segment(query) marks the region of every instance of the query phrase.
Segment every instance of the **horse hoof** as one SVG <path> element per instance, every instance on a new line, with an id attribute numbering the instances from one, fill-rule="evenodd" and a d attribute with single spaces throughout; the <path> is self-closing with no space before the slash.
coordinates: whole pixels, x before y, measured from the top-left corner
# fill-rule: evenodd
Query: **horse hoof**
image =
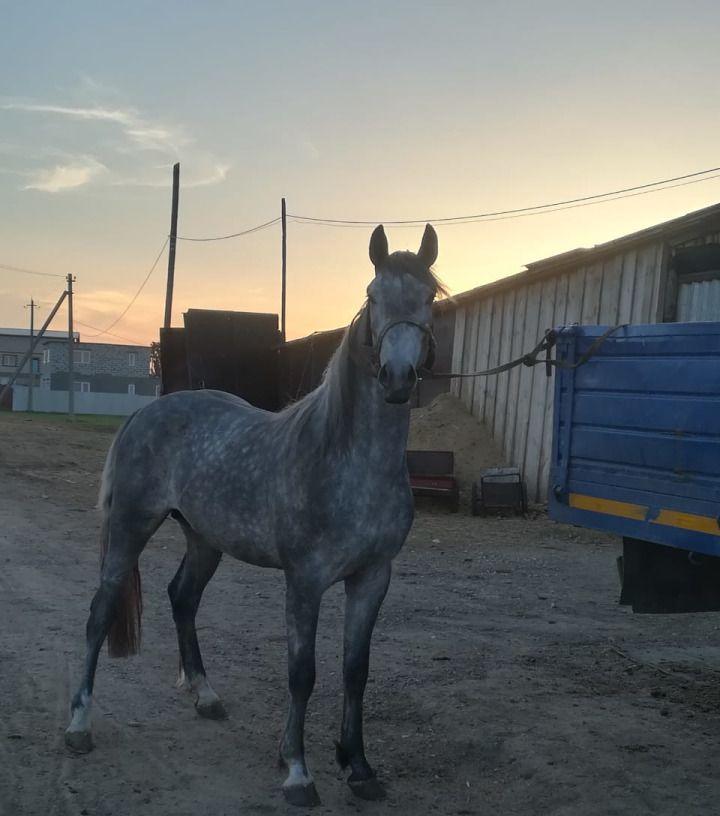
<path id="1" fill-rule="evenodd" d="M 91 752 L 94 746 L 92 739 L 91 732 L 87 731 L 69 731 L 68 729 L 65 733 L 65 745 L 73 752 L 79 754 L 85 754 Z"/>
<path id="2" fill-rule="evenodd" d="M 376 777 L 371 777 L 365 780 L 348 780 L 348 784 L 353 794 L 359 798 L 370 801 L 377 801 L 386 798 L 386 790 Z"/>
<path id="3" fill-rule="evenodd" d="M 283 787 L 283 793 L 286 800 L 289 804 L 300 807 L 314 807 L 320 805 L 321 801 L 313 782 L 307 785 L 296 785 Z"/>
<path id="4" fill-rule="evenodd" d="M 227 719 L 227 713 L 225 707 L 219 698 L 204 704 L 196 704 L 196 712 L 202 717 L 214 720 L 222 720 Z"/>

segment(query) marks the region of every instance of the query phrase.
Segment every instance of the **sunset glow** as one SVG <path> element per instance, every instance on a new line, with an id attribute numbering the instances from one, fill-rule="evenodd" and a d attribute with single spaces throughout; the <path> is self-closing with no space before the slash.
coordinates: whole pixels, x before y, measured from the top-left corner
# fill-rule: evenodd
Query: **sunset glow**
<path id="1" fill-rule="evenodd" d="M 368 5 L 363 17 L 344 4 L 283 4 L 282 25 L 272 4 L 216 4 L 211 15 L 198 6 L 158 3 L 130 14 L 83 3 L 41 18 L 20 3 L 8 9 L 1 37 L 0 142 L 0 263 L 77 278 L 76 316 L 83 339 L 110 325 L 140 286 L 169 229 L 171 164 L 181 161 L 180 235 L 220 236 L 279 216 L 281 195 L 293 214 L 367 220 L 431 218 L 533 205 L 637 184 L 719 165 L 716 34 L 720 12 L 713 2 L 690 3 L 691 13 L 677 14 L 677 4 L 609 1 L 600 14 L 581 3 L 478 3 Z M 439 274 L 455 293 L 521 270 L 525 263 L 576 247 L 595 244 L 720 201 L 720 178 L 648 195 L 514 220 L 440 227 Z M 371 228 L 345 229 L 294 223 L 288 227 L 288 337 L 345 324 L 361 302 L 371 271 L 366 249 Z M 173 322 L 179 326 L 186 308 L 279 311 L 280 232 L 277 226 L 236 240 L 178 245 Z M 0 270 L 0 326 L 25 326 L 30 296 L 43 303 L 42 320 L 62 290 L 63 280 Z M 102 341 L 149 343 L 156 338 L 164 309 L 166 255 L 132 308 Z M 387 228 L 391 248 L 416 248 L 423 228 Z M 156 33 L 162 29 L 173 45 L 158 45 Z"/>

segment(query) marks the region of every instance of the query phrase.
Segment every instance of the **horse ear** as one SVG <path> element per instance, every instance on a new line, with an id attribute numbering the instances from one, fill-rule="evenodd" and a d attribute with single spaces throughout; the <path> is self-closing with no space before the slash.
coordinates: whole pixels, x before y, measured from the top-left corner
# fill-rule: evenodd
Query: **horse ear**
<path id="1" fill-rule="evenodd" d="M 369 247 L 369 252 L 370 260 L 376 268 L 382 265 L 387 258 L 389 253 L 388 242 L 382 224 L 376 227 L 371 236 Z"/>
<path id="2" fill-rule="evenodd" d="M 434 264 L 437 259 L 438 253 L 438 238 L 436 232 L 432 226 L 428 223 L 425 228 L 420 248 L 417 254 L 419 259 L 429 268 Z"/>

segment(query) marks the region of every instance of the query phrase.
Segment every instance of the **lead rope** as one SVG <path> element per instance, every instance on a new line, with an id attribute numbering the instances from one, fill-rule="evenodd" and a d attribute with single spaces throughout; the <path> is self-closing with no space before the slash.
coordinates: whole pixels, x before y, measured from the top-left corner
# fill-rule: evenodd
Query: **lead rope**
<path id="1" fill-rule="evenodd" d="M 551 350 L 557 344 L 558 332 L 552 329 L 546 331 L 541 341 L 529 352 L 510 362 L 490 368 L 470 373 L 429 372 L 428 376 L 422 377 L 426 379 L 459 378 L 468 378 L 493 375 L 505 372 L 521 365 L 531 367 L 543 363 L 546 367 L 546 376 L 550 378 L 553 367 L 564 369 L 576 369 L 586 363 L 591 357 L 595 355 L 606 339 L 619 330 L 624 328 L 629 324 L 620 324 L 610 328 L 597 338 L 575 363 L 569 363 L 551 358 Z M 545 354 L 544 359 L 538 359 L 544 350 Z"/>

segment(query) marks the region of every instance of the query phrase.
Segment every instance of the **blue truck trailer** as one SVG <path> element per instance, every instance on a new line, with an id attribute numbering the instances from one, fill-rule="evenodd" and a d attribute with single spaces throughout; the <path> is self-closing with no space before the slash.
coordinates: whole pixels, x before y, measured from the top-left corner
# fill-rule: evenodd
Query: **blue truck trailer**
<path id="1" fill-rule="evenodd" d="M 720 323 L 706 323 L 631 325 L 621 327 L 608 336 L 582 365 L 572 367 L 606 331 L 608 327 L 576 326 L 558 328 L 552 459 L 550 471 L 549 515 L 557 521 L 615 533 L 623 539 L 623 554 L 618 561 L 622 587 L 620 600 L 639 612 L 688 612 L 720 609 Z"/>

